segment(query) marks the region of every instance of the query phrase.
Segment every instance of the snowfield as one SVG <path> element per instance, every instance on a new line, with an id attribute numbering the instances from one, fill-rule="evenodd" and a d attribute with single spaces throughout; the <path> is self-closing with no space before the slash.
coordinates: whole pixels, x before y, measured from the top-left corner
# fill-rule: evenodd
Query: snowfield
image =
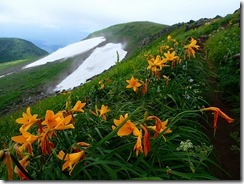
<path id="1" fill-rule="evenodd" d="M 31 67 L 33 67 L 45 64 L 48 62 L 52 62 L 61 59 L 63 59 L 74 56 L 78 54 L 81 54 L 93 48 L 106 40 L 104 37 L 94 37 L 96 38 L 86 39 L 88 40 L 83 40 L 79 42 L 71 44 L 54 52 L 51 54 L 41 59 L 27 65 L 23 67 L 23 69 Z"/>
<path id="2" fill-rule="evenodd" d="M 60 83 L 58 84 L 54 90 L 54 91 L 58 91 L 71 89 L 80 85 L 81 84 L 86 82 L 86 80 L 96 75 L 101 73 L 105 70 L 109 69 L 110 67 L 114 65 L 117 60 L 117 56 L 116 52 L 118 52 L 120 60 L 121 60 L 126 56 L 127 52 L 127 51 L 123 50 L 123 47 L 121 43 L 117 44 L 109 43 L 101 47 L 97 47 L 85 61 L 71 74 L 67 77 Z"/>

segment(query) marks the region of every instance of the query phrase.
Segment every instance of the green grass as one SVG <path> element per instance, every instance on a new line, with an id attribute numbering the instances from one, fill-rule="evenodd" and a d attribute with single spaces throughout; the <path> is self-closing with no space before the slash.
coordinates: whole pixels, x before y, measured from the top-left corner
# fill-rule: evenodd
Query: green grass
<path id="1" fill-rule="evenodd" d="M 71 62 L 69 59 L 64 62 L 56 63 L 49 63 L 49 64 L 18 71 L 17 72 L 4 77 L 0 78 L 0 87 L 1 85 L 0 92 L 0 114 L 4 114 L 10 110 L 16 110 L 18 106 L 22 103 L 26 103 L 29 98 L 34 98 L 42 93 L 48 93 L 49 89 L 50 81 L 58 80 L 60 75 L 63 75 L 62 72 L 66 71 L 69 66 L 70 66 Z M 32 100 L 35 101 L 37 100 Z"/>
<path id="2" fill-rule="evenodd" d="M 240 30 L 239 25 L 233 22 L 227 25 L 229 26 L 225 28 L 221 27 L 207 40 L 205 47 L 205 51 L 207 56 L 207 60 L 211 62 L 215 68 L 215 70 L 218 76 L 217 81 L 219 85 L 219 91 L 221 91 L 222 96 L 225 102 L 226 103 L 230 103 L 234 108 L 235 113 L 238 119 L 240 115 L 240 60 L 240 56 L 235 59 L 234 57 L 238 54 L 240 54 Z"/>
<path id="3" fill-rule="evenodd" d="M 3 75 L 7 75 L 13 72 L 20 71 L 22 67 L 34 61 L 39 59 L 39 57 L 33 57 L 35 58 L 22 59 L 6 62 L 0 63 L 0 76 Z"/>
<path id="4" fill-rule="evenodd" d="M 13 67 L 16 66 L 23 64 L 25 64 L 30 63 L 28 62 L 33 60 L 31 59 L 20 59 L 22 60 L 17 60 L 8 62 L 0 63 L 0 72 L 4 72 L 3 71 Z"/>

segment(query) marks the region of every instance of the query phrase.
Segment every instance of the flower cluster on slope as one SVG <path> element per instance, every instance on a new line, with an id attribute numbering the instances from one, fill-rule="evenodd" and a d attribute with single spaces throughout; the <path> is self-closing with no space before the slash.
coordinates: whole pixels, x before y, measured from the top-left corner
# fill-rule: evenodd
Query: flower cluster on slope
<path id="1" fill-rule="evenodd" d="M 62 131 L 75 129 L 76 118 L 75 117 L 76 113 L 84 113 L 84 107 L 87 105 L 78 100 L 72 108 L 70 98 L 69 96 L 65 109 L 55 113 L 51 110 L 47 110 L 45 116 L 39 119 L 37 114 L 32 115 L 30 107 L 27 108 L 26 112 L 23 112 L 21 118 L 16 119 L 16 122 L 21 125 L 19 132 L 22 134 L 11 138 L 15 143 L 15 151 L 19 158 L 19 167 L 14 167 L 14 172 L 22 179 L 31 179 L 27 174 L 27 168 L 30 163 L 29 158 L 30 155 L 34 155 L 33 147 L 38 148 L 42 154 L 42 156 L 51 156 L 55 147 L 56 146 L 54 140 L 59 138 L 57 132 Z M 162 138 L 166 142 L 167 135 L 172 133 L 173 126 L 169 119 L 161 120 L 157 115 L 146 116 L 142 122 L 138 122 L 132 121 L 129 117 L 129 113 L 125 113 L 124 115 L 120 114 L 119 119 L 113 119 L 113 125 L 110 124 L 112 131 L 116 131 L 118 137 L 128 137 L 128 140 L 133 140 L 134 147 L 130 148 L 134 151 L 137 157 L 141 152 L 145 157 L 153 150 L 151 146 L 151 141 Z M 189 60 L 192 55 L 195 59 L 195 50 L 200 50 L 196 40 L 192 37 L 189 44 L 185 45 L 181 53 L 179 47 L 178 49 L 179 43 L 169 35 L 167 37 L 167 44 L 160 47 L 159 52 L 156 56 L 149 55 L 147 59 L 148 65 L 146 70 L 151 70 L 153 78 L 155 76 L 161 79 L 161 74 L 164 68 L 171 66 L 171 70 L 177 65 L 183 61 L 181 54 L 184 50 L 184 60 L 187 53 Z M 90 145 L 89 143 L 83 142 L 77 142 L 75 146 L 68 152 L 64 149 L 60 150 L 56 156 L 62 164 L 62 171 L 68 170 L 70 176 L 72 175 L 72 171 L 78 163 L 86 158 L 86 152 Z M 135 92 L 141 91 L 142 94 L 146 94 L 149 89 L 149 80 L 148 78 L 144 81 L 133 76 L 129 79 L 124 81 L 127 83 L 126 89 L 131 89 Z M 206 111 L 212 111 L 214 114 L 213 129 L 214 127 L 214 136 L 217 128 L 217 121 L 219 115 L 231 124 L 234 120 L 221 111 L 218 107 L 209 107 L 198 110 L 199 112 Z M 95 110 L 88 109 L 90 113 L 101 118 L 107 122 L 108 113 L 113 111 L 103 104 L 99 108 L 95 104 Z M 99 90 L 104 90 L 110 82 L 108 79 L 99 81 L 100 86 Z M 10 159 L 9 153 L 2 156 L 2 152 L 0 150 L 0 158 L 2 157 L 9 162 L 8 167 L 10 167 L 11 157 Z M 171 79 L 164 73 L 162 76 L 165 81 L 167 87 Z M 186 146 L 191 147 L 190 143 L 184 146 L 182 142 L 180 148 L 184 151 Z"/>

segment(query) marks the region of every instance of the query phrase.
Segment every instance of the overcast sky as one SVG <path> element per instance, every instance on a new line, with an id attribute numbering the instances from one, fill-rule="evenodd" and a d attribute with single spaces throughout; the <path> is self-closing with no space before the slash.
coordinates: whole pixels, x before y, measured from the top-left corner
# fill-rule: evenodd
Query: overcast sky
<path id="1" fill-rule="evenodd" d="M 134 21 L 150 21 L 163 24 L 172 25 L 181 22 L 187 22 L 191 20 L 197 20 L 201 18 L 212 18 L 217 15 L 224 16 L 233 12 L 240 7 L 240 1 L 236 0 L 0 0 L 0 37 L 20 37 L 26 39 L 44 40 L 45 41 L 59 44 L 76 42 L 82 39 L 90 33 L 107 27 L 116 24 Z"/>

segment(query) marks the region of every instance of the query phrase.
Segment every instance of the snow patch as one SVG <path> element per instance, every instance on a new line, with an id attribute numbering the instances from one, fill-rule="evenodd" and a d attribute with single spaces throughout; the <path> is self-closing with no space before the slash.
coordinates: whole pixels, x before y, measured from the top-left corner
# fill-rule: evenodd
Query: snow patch
<path id="1" fill-rule="evenodd" d="M 71 89 L 80 85 L 81 84 L 86 82 L 86 80 L 92 77 L 101 73 L 105 70 L 109 69 L 110 67 L 114 65 L 117 60 L 117 55 L 116 53 L 117 51 L 121 60 L 126 56 L 127 52 L 127 51 L 123 50 L 123 45 L 119 43 L 118 44 L 110 43 L 109 43 L 105 45 L 106 46 L 96 48 L 86 60 L 71 74 L 67 77 L 60 83 L 58 84 L 54 90 L 54 91 L 58 91 Z"/>
<path id="2" fill-rule="evenodd" d="M 12 74 L 16 72 L 11 72 L 4 75 L 1 75 L 0 78 L 3 78 L 4 77 Z"/>
<path id="3" fill-rule="evenodd" d="M 79 42 L 71 44 L 63 48 L 62 48 L 43 58 L 34 62 L 23 67 L 23 69 L 36 66 L 43 65 L 47 63 L 48 62 L 52 62 L 57 60 L 66 58 L 74 56 L 85 52 L 93 48 L 106 40 L 104 37 L 94 37 L 96 38 L 86 39 L 88 40 L 83 40 Z"/>

